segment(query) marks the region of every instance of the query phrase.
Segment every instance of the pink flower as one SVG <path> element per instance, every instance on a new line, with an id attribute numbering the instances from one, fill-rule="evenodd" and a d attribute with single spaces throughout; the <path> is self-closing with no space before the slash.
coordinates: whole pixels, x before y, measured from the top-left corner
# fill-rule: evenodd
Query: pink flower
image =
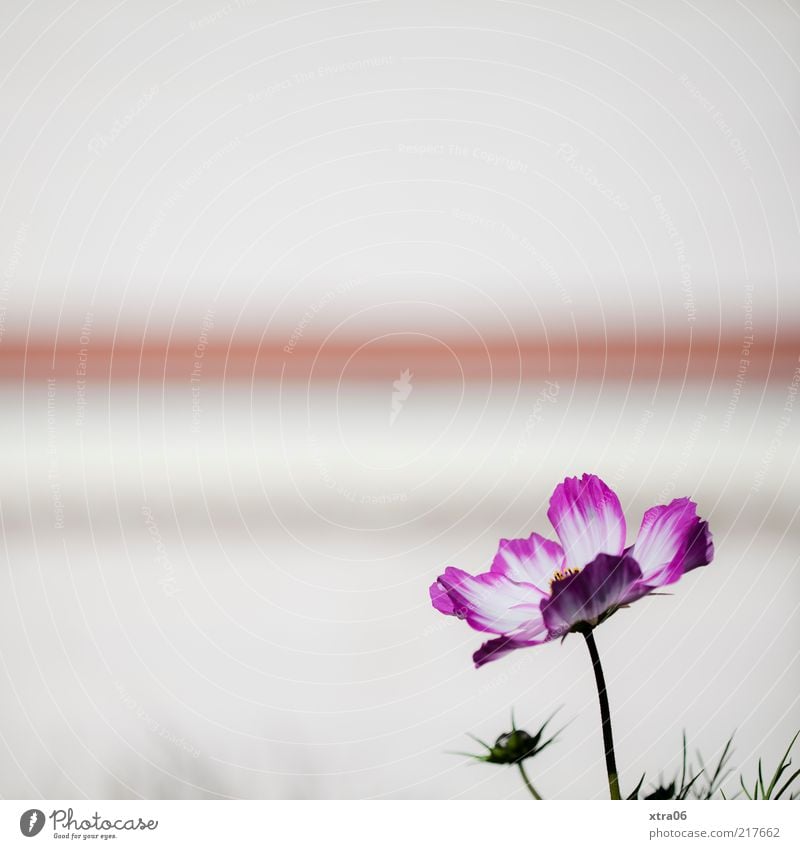
<path id="1" fill-rule="evenodd" d="M 584 474 L 582 478 L 568 478 L 554 490 L 547 513 L 560 542 L 551 541 L 533 532 L 528 539 L 502 540 L 489 571 L 475 576 L 449 566 L 429 589 L 433 606 L 442 613 L 464 619 L 474 630 L 500 635 L 483 644 L 473 656 L 477 668 L 518 648 L 538 645 L 573 632 L 587 632 L 623 607 L 663 586 L 676 582 L 685 572 L 712 562 L 713 544 L 707 523 L 697 516 L 695 503 L 684 497 L 646 510 L 635 544 L 626 548 L 626 521 L 616 494 L 595 475 Z"/>

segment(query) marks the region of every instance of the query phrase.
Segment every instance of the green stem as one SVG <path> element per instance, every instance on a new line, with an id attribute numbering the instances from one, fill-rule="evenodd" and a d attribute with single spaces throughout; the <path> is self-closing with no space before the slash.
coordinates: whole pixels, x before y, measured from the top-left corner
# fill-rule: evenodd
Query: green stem
<path id="1" fill-rule="evenodd" d="M 542 798 L 537 791 L 529 779 L 521 760 L 517 764 L 525 785 L 535 800 L 542 800 Z"/>
<path id="2" fill-rule="evenodd" d="M 615 756 L 610 711 L 604 676 L 596 644 L 591 629 L 584 634 L 591 658 L 597 687 L 602 724 L 603 741 L 610 796 L 611 800 L 621 800 Z"/>

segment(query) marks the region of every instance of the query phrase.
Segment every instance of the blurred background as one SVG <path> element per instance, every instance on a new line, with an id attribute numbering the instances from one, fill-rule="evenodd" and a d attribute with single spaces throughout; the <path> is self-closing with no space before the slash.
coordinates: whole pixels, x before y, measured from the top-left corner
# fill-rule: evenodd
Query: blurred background
<path id="1" fill-rule="evenodd" d="M 598 711 L 588 654 L 578 638 L 518 653 L 476 671 L 470 661 L 483 636 L 431 610 L 427 585 L 448 565 L 483 572 L 500 538 L 550 532 L 545 512 L 552 488 L 567 475 L 596 472 L 620 494 L 632 542 L 645 508 L 690 495 L 715 532 L 716 560 L 677 584 L 671 597 L 647 598 L 604 624 L 597 637 L 608 680 L 624 791 L 678 769 L 682 734 L 710 760 L 736 730 L 734 763 L 750 776 L 760 755 L 772 763 L 800 726 L 798 449 L 800 326 L 800 5 L 793 0 L 681 3 L 369 0 L 331 3 L 198 0 L 171 3 L 79 1 L 70 5 L 13 4 L 0 31 L 0 428 L 4 459 L 0 487 L 0 795 L 6 797 L 525 798 L 515 771 L 468 763 L 451 751 L 478 751 L 466 732 L 491 740 L 516 722 L 532 730 L 557 708 L 568 729 L 529 769 L 545 797 L 603 798 L 605 785 Z"/>

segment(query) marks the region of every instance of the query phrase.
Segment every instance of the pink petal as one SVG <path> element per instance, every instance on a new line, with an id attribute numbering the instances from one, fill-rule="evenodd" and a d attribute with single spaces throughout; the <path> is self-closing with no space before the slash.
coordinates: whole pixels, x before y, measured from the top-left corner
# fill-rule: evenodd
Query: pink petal
<path id="1" fill-rule="evenodd" d="M 447 615 L 455 615 L 455 611 L 454 606 L 446 590 L 441 586 L 437 580 L 429 587 L 429 593 L 433 607 L 439 611 Z"/>
<path id="2" fill-rule="evenodd" d="M 708 565 L 714 559 L 714 548 L 713 537 L 706 521 L 700 521 L 690 533 L 684 556 L 683 571 L 687 572 L 700 566 Z"/>
<path id="3" fill-rule="evenodd" d="M 604 482 L 594 475 L 584 474 L 581 479 L 568 478 L 556 488 L 551 498 L 548 516 L 555 529 L 564 550 L 567 567 L 580 568 L 590 563 L 601 553 L 617 555 L 622 553 L 625 546 L 626 524 L 619 500 L 616 495 Z"/>
<path id="4" fill-rule="evenodd" d="M 713 557 L 713 545 L 707 523 L 700 520 L 696 513 L 696 504 L 687 498 L 674 499 L 669 505 L 660 505 L 650 508 L 644 515 L 641 527 L 631 552 L 642 568 L 643 582 L 652 587 L 661 586 L 677 581 L 685 571 L 708 564 Z"/>
<path id="5" fill-rule="evenodd" d="M 435 607 L 440 610 L 466 619 L 469 625 L 477 630 L 506 635 L 517 633 L 528 634 L 542 630 L 540 604 L 543 594 L 531 584 L 517 583 L 502 575 L 490 572 L 475 576 L 449 566 L 436 582 L 447 594 L 452 605 L 452 611 L 444 609 L 446 604 L 440 598 L 432 599 Z"/>
<path id="6" fill-rule="evenodd" d="M 491 567 L 492 572 L 503 575 L 517 582 L 527 582 L 539 588 L 545 593 L 549 593 L 549 583 L 555 574 L 564 568 L 564 551 L 558 543 L 548 540 L 533 532 L 528 539 L 500 540 L 499 548 Z"/>
<path id="7" fill-rule="evenodd" d="M 484 643 L 477 651 L 473 653 L 473 661 L 477 669 L 490 662 L 495 661 L 518 649 L 540 644 L 546 641 L 547 638 L 535 641 L 521 641 L 506 637 L 498 637 Z"/>

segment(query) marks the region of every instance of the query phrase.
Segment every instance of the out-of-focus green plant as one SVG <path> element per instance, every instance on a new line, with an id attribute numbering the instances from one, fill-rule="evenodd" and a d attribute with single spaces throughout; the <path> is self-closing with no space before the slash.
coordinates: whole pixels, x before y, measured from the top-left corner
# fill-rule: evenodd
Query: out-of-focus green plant
<path id="1" fill-rule="evenodd" d="M 733 734 L 729 738 L 713 768 L 706 765 L 700 753 L 696 752 L 697 770 L 689 763 L 686 736 L 684 731 L 682 751 L 682 766 L 679 774 L 669 784 L 662 780 L 645 795 L 639 795 L 645 776 L 643 775 L 629 799 L 662 800 L 683 800 L 687 799 L 708 800 L 715 798 L 727 799 L 739 797 L 742 793 L 750 800 L 800 799 L 800 769 L 790 772 L 791 762 L 790 754 L 800 734 L 799 730 L 792 739 L 768 782 L 764 778 L 763 761 L 759 758 L 756 778 L 751 785 L 740 774 L 739 781 L 741 788 L 732 796 L 727 794 L 721 785 L 735 772 L 729 765 L 733 752 Z"/>
<path id="2" fill-rule="evenodd" d="M 645 776 L 643 775 L 636 789 L 628 798 L 632 799 L 659 800 L 685 800 L 690 798 L 697 800 L 711 800 L 716 793 L 721 793 L 721 784 L 734 772 L 728 765 L 733 752 L 732 748 L 733 734 L 729 737 L 713 769 L 706 765 L 700 752 L 695 753 L 698 765 L 695 769 L 689 761 L 686 735 L 684 731 L 682 739 L 682 764 L 680 773 L 668 784 L 662 781 L 644 796 L 639 796 L 638 792 L 643 784 Z"/>
<path id="3" fill-rule="evenodd" d="M 792 739 L 776 768 L 768 784 L 764 781 L 762 765 L 762 758 L 758 762 L 757 777 L 753 784 L 752 789 L 748 788 L 743 776 L 739 776 L 742 790 L 747 798 L 753 800 L 778 800 L 782 798 L 795 799 L 800 795 L 800 787 L 791 792 L 793 787 L 800 774 L 800 769 L 795 770 L 788 778 L 784 778 L 791 766 L 792 762 L 789 756 L 800 733 L 799 730 Z"/>

